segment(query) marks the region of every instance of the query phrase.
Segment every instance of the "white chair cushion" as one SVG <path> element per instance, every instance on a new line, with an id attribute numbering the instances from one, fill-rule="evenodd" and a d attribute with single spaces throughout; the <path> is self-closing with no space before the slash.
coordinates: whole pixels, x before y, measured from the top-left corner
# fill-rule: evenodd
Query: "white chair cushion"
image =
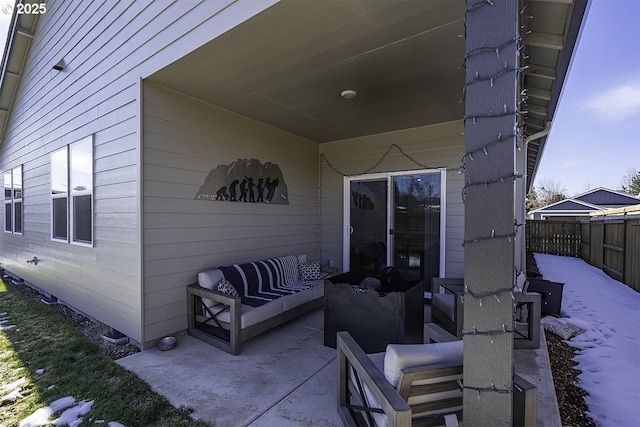
<path id="1" fill-rule="evenodd" d="M 463 340 L 456 341 L 430 344 L 389 344 L 386 349 L 384 363 L 384 373 L 387 380 L 395 387 L 397 387 L 402 369 L 412 367 L 442 363 L 447 362 L 458 362 L 462 363 L 463 357 Z"/>

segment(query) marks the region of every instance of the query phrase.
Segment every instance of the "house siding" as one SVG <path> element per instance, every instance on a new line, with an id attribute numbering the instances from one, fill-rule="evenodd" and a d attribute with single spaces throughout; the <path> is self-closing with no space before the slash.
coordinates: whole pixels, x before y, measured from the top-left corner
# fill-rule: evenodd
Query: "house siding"
<path id="1" fill-rule="evenodd" d="M 227 264 L 305 252 L 312 260 L 319 257 L 318 232 L 318 144 L 235 114 L 199 100 L 149 82 L 144 83 L 144 197 L 143 201 L 144 255 L 144 288 L 145 336 L 147 341 L 186 328 L 186 299 L 185 286 L 194 282 L 199 271 Z M 274 162 L 282 170 L 289 194 L 289 205 L 200 200 L 194 198 L 210 171 L 219 165 L 224 165 L 243 158 Z"/>
<path id="2" fill-rule="evenodd" d="M 148 76 L 268 7 L 275 2 L 231 1 L 176 2 L 170 1 L 136 2 L 97 2 L 52 0 L 47 3 L 47 13 L 41 16 L 32 42 L 0 149 L 0 168 L 2 172 L 22 164 L 24 195 L 24 235 L 0 234 L 0 261 L 5 269 L 141 343 L 145 341 L 142 316 L 142 272 L 139 200 L 140 171 L 140 79 Z M 94 136 L 94 247 L 87 247 L 51 241 L 50 152 L 90 135 Z M 55 71 L 51 67 L 62 58 L 67 63 L 63 71 Z M 174 310 L 184 312 L 184 298 L 176 300 Z M 40 260 L 37 266 L 25 262 L 34 256 Z M 151 310 L 147 314 L 153 319 L 160 316 Z M 183 324 L 174 321 L 175 331 Z"/>
<path id="3" fill-rule="evenodd" d="M 461 167 L 461 160 L 464 154 L 463 122 L 446 123 L 321 144 L 320 152 L 340 173 L 333 170 L 325 160 L 321 160 L 320 182 L 321 188 L 321 249 L 324 262 L 333 261 L 337 267 L 343 264 L 343 247 L 344 219 L 343 214 L 344 174 L 350 175 L 361 174 L 376 164 L 383 156 L 392 144 L 397 144 L 405 154 L 428 168 L 417 165 L 395 148 L 391 148 L 384 160 L 374 169 L 367 173 L 404 171 L 443 167 L 449 169 L 446 174 L 446 188 L 445 275 L 449 277 L 463 277 L 463 249 L 461 244 L 464 238 L 464 210 L 461 193 L 464 185 L 464 175 L 457 173 L 456 169 Z"/>

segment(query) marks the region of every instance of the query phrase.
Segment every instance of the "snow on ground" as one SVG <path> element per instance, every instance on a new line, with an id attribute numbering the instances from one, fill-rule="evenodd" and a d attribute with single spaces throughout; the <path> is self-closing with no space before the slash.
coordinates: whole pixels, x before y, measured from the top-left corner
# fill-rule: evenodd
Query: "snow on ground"
<path id="1" fill-rule="evenodd" d="M 568 344 L 577 349 L 575 360 L 578 364 L 575 368 L 583 372 L 579 375 L 579 386 L 590 394 L 585 399 L 590 409 L 589 414 L 599 426 L 640 426 L 640 294 L 626 285 L 611 278 L 601 271 L 580 259 L 535 253 L 535 259 L 544 279 L 564 283 L 562 302 L 562 316 L 585 331 L 568 340 Z"/>

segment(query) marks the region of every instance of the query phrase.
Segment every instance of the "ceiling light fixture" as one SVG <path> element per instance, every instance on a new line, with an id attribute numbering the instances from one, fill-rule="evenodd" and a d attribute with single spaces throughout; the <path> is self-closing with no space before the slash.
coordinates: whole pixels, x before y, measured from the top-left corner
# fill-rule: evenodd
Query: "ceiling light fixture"
<path id="1" fill-rule="evenodd" d="M 343 90 L 340 95 L 344 98 L 346 99 L 350 99 L 354 98 L 357 94 L 357 92 L 353 90 Z"/>

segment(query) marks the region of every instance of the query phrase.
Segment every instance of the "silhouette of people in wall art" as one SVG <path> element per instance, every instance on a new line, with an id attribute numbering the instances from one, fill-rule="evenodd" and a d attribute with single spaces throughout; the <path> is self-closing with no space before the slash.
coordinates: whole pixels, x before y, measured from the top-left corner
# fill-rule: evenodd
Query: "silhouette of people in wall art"
<path id="1" fill-rule="evenodd" d="M 215 199 L 218 200 L 229 200 L 229 196 L 227 193 L 227 188 L 228 187 L 224 186 L 217 190 Z"/>
<path id="2" fill-rule="evenodd" d="M 255 201 L 254 187 L 255 185 L 252 177 L 246 177 L 245 175 L 245 177 L 248 181 L 249 203 L 250 202 L 255 202 L 256 200 Z"/>
<path id="3" fill-rule="evenodd" d="M 257 201 L 258 202 L 264 202 L 264 192 L 265 188 L 264 183 L 264 179 L 260 178 L 259 180 L 258 178 L 258 183 L 256 186 L 258 194 Z"/>
<path id="4" fill-rule="evenodd" d="M 265 185 L 268 191 L 267 194 L 266 198 L 268 202 L 271 202 L 275 194 L 275 191 L 280 181 L 276 178 L 275 180 L 271 181 L 271 179 L 267 178 Z"/>
<path id="5" fill-rule="evenodd" d="M 236 201 L 237 193 L 237 187 L 239 183 L 239 180 L 235 179 L 237 180 L 233 180 L 229 186 L 229 192 L 230 196 L 229 200 L 232 201 Z"/>
<path id="6" fill-rule="evenodd" d="M 238 201 L 242 201 L 247 202 L 247 184 L 248 180 L 244 178 L 240 184 L 240 196 L 238 200 Z"/>

